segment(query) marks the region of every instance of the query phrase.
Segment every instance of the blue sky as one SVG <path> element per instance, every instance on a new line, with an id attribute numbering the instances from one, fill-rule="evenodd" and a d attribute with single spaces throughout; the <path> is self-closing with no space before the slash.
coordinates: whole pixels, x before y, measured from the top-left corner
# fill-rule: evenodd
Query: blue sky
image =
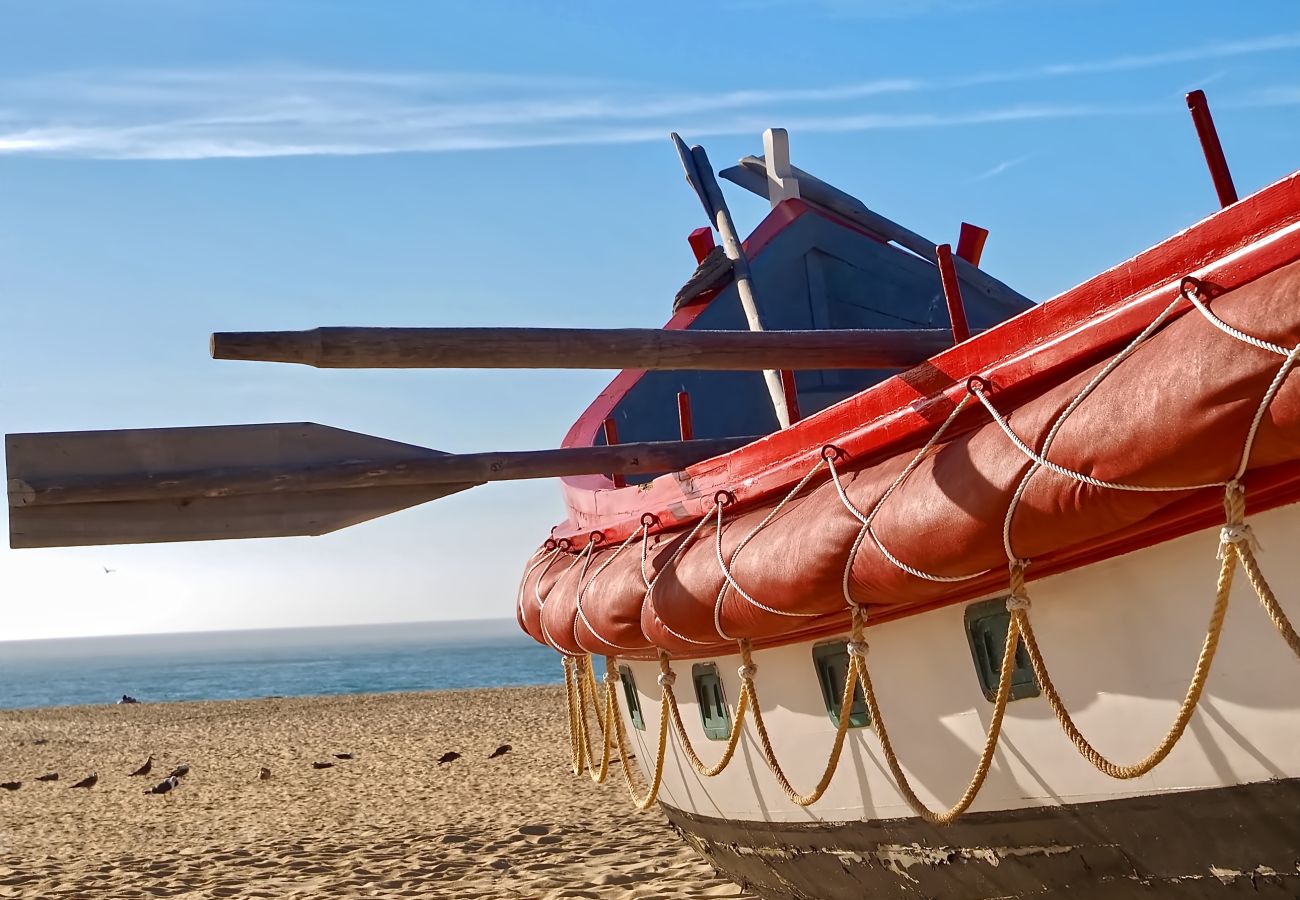
<path id="1" fill-rule="evenodd" d="M 1300 7 L 1290 2 L 1139 4 L 1092 0 L 740 1 L 706 4 L 121 0 L 6 4 L 0 39 L 0 293 L 6 336 L 0 356 L 0 428 L 3 432 L 308 420 L 452 451 L 553 447 L 610 373 L 360 372 L 215 362 L 206 357 L 208 332 L 341 325 L 660 325 L 692 264 L 685 234 L 705 223 L 665 137 L 671 129 L 705 145 L 718 168 L 759 149 L 762 127 L 788 127 L 795 162 L 936 241 L 953 240 L 962 219 L 991 228 L 984 267 L 1033 298 L 1046 298 L 1211 213 L 1216 203 L 1181 96 L 1205 87 L 1241 194 L 1300 168 Z M 562 512 L 554 483 L 495 484 L 319 539 L 0 552 L 6 638 L 510 615 L 523 560 Z M 732 190 L 729 197 L 743 231 L 760 220 L 765 204 Z"/>

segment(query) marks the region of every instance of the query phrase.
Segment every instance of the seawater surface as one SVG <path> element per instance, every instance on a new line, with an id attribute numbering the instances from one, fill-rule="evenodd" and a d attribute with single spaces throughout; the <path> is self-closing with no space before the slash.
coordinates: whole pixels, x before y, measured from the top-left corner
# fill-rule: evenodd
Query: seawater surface
<path id="1" fill-rule="evenodd" d="M 125 693 L 145 702 L 416 691 L 556 683 L 563 680 L 559 655 L 523 634 L 513 620 L 466 621 L 139 635 L 0 642 L 0 709 L 113 703 Z"/>

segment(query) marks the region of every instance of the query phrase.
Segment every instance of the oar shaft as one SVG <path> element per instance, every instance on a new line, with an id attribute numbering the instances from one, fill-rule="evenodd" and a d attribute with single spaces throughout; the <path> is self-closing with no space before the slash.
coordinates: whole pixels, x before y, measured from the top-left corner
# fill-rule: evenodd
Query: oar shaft
<path id="1" fill-rule="evenodd" d="M 213 497 L 306 491 L 435 485 L 615 473 L 655 474 L 676 471 L 711 457 L 722 455 L 756 439 L 750 436 L 717 439 L 636 443 L 529 451 L 511 451 L 463 454 L 430 453 L 406 459 L 356 459 L 324 464 L 288 467 L 239 467 L 99 476 L 89 475 L 39 481 L 11 479 L 8 486 L 10 507 Z"/>
<path id="2" fill-rule="evenodd" d="M 643 329 L 519 328 L 392 328 L 332 327 L 300 331 L 215 333 L 211 340 L 211 355 L 217 359 L 296 363 L 324 368 L 611 369 L 730 371 L 911 368 L 952 345 L 951 333 L 945 329 L 892 330 L 746 331 L 710 331 Z"/>

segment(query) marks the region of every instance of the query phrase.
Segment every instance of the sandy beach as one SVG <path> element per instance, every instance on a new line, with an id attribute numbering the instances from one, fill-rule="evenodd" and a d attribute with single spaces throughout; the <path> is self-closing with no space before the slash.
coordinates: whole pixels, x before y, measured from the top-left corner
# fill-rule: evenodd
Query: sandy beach
<path id="1" fill-rule="evenodd" d="M 747 896 L 694 855 L 656 812 L 638 813 L 630 805 L 621 777 L 599 786 L 571 774 L 562 687 L 428 693 L 0 711 L 0 782 L 22 781 L 18 790 L 0 790 L 0 897 L 65 898 L 191 897 L 198 898 L 442 897 L 469 898 L 686 898 Z M 144 793 L 182 762 L 192 769 L 166 796 Z M 149 777 L 128 776 L 151 754 L 156 757 Z M 71 786 L 94 771 L 99 781 L 87 790 Z M 501 743 L 513 750 L 496 760 L 487 757 Z M 463 757 L 441 766 L 437 758 L 451 750 Z M 36 776 L 57 771 L 59 781 L 37 782 Z"/>

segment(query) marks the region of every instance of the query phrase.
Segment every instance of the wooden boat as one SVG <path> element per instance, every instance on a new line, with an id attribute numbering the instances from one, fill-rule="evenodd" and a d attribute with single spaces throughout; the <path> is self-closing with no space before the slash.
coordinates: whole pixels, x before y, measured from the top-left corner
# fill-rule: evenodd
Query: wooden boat
<path id="1" fill-rule="evenodd" d="M 565 656 L 575 768 L 604 781 L 619 756 L 634 802 L 660 805 L 681 835 L 729 876 L 767 898 L 1300 895 L 1300 642 L 1283 606 L 1300 585 L 1288 548 L 1300 537 L 1300 389 L 1290 370 L 1300 353 L 1300 172 L 1225 208 L 1149 250 L 1038 306 L 964 265 L 958 308 L 979 333 L 909 370 L 800 370 L 789 405 L 805 417 L 780 431 L 758 373 L 623 371 L 570 429 L 565 446 L 767 432 L 767 437 L 675 473 L 623 483 L 599 474 L 563 479 L 567 515 L 527 563 L 518 598 L 520 627 Z M 766 323 L 779 329 L 955 327 L 935 264 L 890 242 L 907 232 L 804 173 L 743 245 Z M 666 329 L 744 329 L 736 283 L 677 308 Z M 753 158 L 722 174 L 761 190 L 781 179 Z"/>
<path id="2" fill-rule="evenodd" d="M 772 200 L 772 212 L 742 244 L 702 150 L 678 145 L 688 177 L 724 242 L 702 228 L 691 239 L 699 263 L 664 330 L 349 329 L 213 335 L 213 356 L 343 367 L 625 367 L 554 450 L 454 455 L 304 423 L 7 436 L 12 547 L 318 534 L 497 479 L 560 476 L 568 513 L 525 564 L 516 604 L 521 627 L 563 657 L 574 769 L 602 782 L 619 766 L 636 806 L 660 806 L 683 837 L 728 875 L 767 898 L 940 897 L 1300 895 L 1300 640 L 1290 620 L 1300 573 L 1288 550 L 1300 537 L 1300 385 L 1291 371 L 1300 355 L 1300 172 L 1238 201 L 1200 92 L 1189 98 L 1223 208 L 1201 223 L 1037 306 L 978 268 L 983 232 L 965 225 L 956 250 L 931 243 L 790 164 L 781 132 L 768 133 L 765 151 L 721 175 Z"/>

